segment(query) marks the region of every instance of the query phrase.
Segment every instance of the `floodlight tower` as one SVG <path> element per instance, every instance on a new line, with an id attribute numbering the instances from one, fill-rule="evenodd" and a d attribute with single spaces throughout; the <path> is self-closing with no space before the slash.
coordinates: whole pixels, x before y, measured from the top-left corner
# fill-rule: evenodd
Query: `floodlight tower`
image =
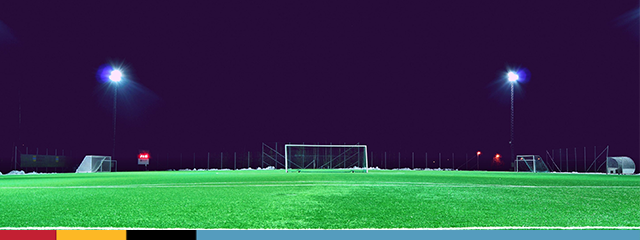
<path id="1" fill-rule="evenodd" d="M 113 142 L 112 159 L 115 159 L 115 155 L 116 137 L 116 116 L 117 110 L 116 105 L 118 83 L 122 80 L 123 73 L 119 70 L 115 69 L 111 71 L 109 78 L 115 85 L 114 90 L 114 102 L 113 107 L 114 105 L 113 122 Z"/>
<path id="2" fill-rule="evenodd" d="M 519 80 L 519 76 L 516 72 L 511 71 L 507 73 L 507 80 L 509 81 L 510 85 L 510 94 L 511 98 L 510 101 L 511 105 L 510 126 L 510 141 L 509 141 L 511 153 L 511 160 L 515 159 L 514 158 L 514 149 L 513 145 L 514 141 L 514 87 L 515 83 Z"/>

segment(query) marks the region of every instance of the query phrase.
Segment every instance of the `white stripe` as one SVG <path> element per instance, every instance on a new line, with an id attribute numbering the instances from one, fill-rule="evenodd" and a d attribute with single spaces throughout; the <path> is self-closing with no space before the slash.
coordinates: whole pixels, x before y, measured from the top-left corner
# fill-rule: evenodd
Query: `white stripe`
<path id="1" fill-rule="evenodd" d="M 26 187 L 0 187 L 0 189 L 77 189 L 112 188 L 187 188 L 210 187 L 283 187 L 287 186 L 300 187 L 327 186 L 358 187 L 440 187 L 463 188 L 537 188 L 550 189 L 557 188 L 561 189 L 574 188 L 578 189 L 583 188 L 596 188 L 609 189 L 614 188 L 633 189 L 640 188 L 640 186 L 541 186 L 519 185 L 474 184 L 429 183 L 429 182 L 418 183 L 412 182 L 374 182 L 356 183 L 344 181 L 304 181 L 286 182 L 268 181 L 266 182 L 214 182 L 192 183 L 177 183 L 155 184 L 110 185 L 100 186 L 72 186 Z"/>

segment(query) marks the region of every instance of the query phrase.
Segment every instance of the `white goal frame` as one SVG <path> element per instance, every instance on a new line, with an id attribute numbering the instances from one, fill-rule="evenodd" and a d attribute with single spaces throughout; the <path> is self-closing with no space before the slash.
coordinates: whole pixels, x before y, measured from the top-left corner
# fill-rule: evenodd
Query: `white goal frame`
<path id="1" fill-rule="evenodd" d="M 514 166 L 515 172 L 549 172 L 549 168 L 539 155 L 517 155 L 516 160 L 515 158 Z M 528 169 L 526 169 L 520 170 L 519 165 L 520 162 L 524 163 L 525 165 Z M 538 168 L 542 166 L 542 169 Z"/>
<path id="2" fill-rule="evenodd" d="M 363 148 L 364 150 L 364 157 L 365 163 L 364 170 L 365 168 L 365 173 L 368 173 L 368 158 L 367 145 L 328 145 L 306 144 L 285 144 L 284 151 L 285 172 L 288 173 L 289 168 L 288 163 L 289 159 L 288 158 L 288 148 L 291 147 L 316 147 L 320 148 L 324 147 L 341 148 Z"/>
<path id="3" fill-rule="evenodd" d="M 82 173 L 105 172 L 111 172 L 111 168 L 116 164 L 115 167 L 117 172 L 117 161 L 112 160 L 111 156 L 86 155 L 81 163 L 76 170 L 76 173 Z M 108 170 L 103 169 L 105 163 L 109 163 Z"/>

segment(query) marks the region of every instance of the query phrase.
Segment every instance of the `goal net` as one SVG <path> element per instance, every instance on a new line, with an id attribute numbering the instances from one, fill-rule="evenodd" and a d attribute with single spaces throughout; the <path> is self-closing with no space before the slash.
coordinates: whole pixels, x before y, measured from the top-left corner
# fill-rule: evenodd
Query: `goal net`
<path id="1" fill-rule="evenodd" d="M 294 171 L 295 172 L 323 171 L 356 172 L 368 172 L 368 168 L 367 145 L 317 145 L 295 144 L 285 144 L 285 168 L 286 172 Z"/>
<path id="2" fill-rule="evenodd" d="M 102 172 L 111 172 L 112 166 L 115 161 L 111 160 L 111 156 L 104 156 L 86 155 L 83 160 L 77 169 L 75 173 L 79 173 Z"/>
<path id="3" fill-rule="evenodd" d="M 516 158 L 514 166 L 516 172 L 549 172 L 549 170 L 547 166 L 539 155 L 518 155 Z"/>

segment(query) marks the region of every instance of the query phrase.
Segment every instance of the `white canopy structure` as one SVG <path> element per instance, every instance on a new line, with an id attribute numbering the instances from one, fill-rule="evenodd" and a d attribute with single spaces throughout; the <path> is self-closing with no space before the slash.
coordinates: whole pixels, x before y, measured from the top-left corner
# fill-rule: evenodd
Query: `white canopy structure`
<path id="1" fill-rule="evenodd" d="M 635 170 L 635 165 L 634 161 L 630 158 L 625 156 L 620 156 L 618 157 L 608 157 L 607 160 L 606 167 L 607 165 L 606 173 L 609 174 L 634 174 Z"/>

